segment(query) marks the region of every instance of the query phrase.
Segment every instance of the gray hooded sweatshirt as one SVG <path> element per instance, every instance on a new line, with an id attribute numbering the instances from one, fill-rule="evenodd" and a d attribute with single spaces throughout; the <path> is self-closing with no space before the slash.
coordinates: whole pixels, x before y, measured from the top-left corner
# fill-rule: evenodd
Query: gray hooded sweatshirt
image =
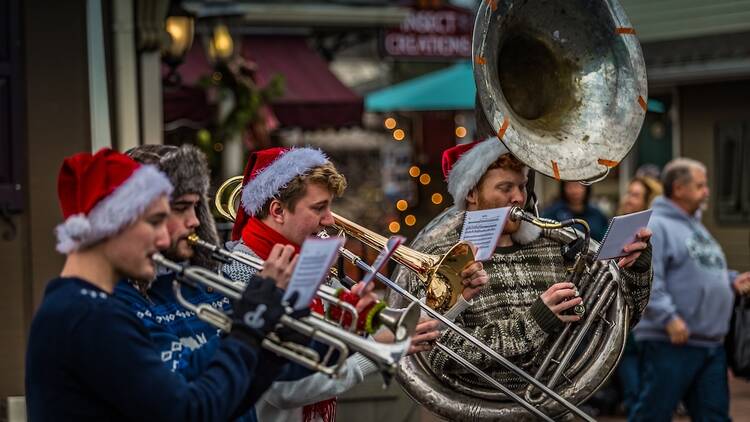
<path id="1" fill-rule="evenodd" d="M 696 346 L 714 346 L 720 344 L 728 331 L 734 298 L 731 282 L 736 274 L 728 271 L 724 254 L 720 246 L 700 221 L 700 212 L 691 216 L 666 197 L 660 196 L 654 200 L 649 227 L 653 232 L 652 240 L 653 252 L 652 266 L 654 276 L 650 300 L 639 323 L 633 330 L 637 340 L 670 341 L 665 329 L 668 322 L 677 316 L 684 320 L 690 332 L 688 344 Z"/>

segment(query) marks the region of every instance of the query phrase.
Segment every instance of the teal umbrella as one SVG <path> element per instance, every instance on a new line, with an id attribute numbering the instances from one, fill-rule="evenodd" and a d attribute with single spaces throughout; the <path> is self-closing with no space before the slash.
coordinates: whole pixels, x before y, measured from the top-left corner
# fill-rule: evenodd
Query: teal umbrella
<path id="1" fill-rule="evenodd" d="M 365 97 L 365 110 L 371 112 L 408 111 L 449 110 L 474 110 L 476 88 L 474 83 L 472 67 L 469 62 L 461 62 L 450 67 L 421 76 L 371 93 Z"/>

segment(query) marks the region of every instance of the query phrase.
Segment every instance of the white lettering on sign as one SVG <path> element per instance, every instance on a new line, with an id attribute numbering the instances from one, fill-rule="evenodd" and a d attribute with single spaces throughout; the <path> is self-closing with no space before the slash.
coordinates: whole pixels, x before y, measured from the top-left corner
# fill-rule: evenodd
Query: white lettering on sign
<path id="1" fill-rule="evenodd" d="M 401 30 L 405 32 L 415 32 L 425 34 L 452 34 L 456 32 L 457 28 L 456 22 L 457 18 L 456 13 L 451 11 L 419 11 L 410 15 L 401 25 Z"/>
<path id="2" fill-rule="evenodd" d="M 382 39 L 382 50 L 389 56 L 397 57 L 452 58 L 471 58 L 472 33 L 474 17 L 472 13 L 466 9 L 450 6 L 435 10 L 414 10 L 401 24 L 398 28 L 387 29 L 384 33 Z"/>
<path id="3" fill-rule="evenodd" d="M 390 33 L 385 36 L 385 41 L 384 46 L 387 53 L 394 56 L 414 56 L 471 57 L 471 39 L 463 36 L 437 35 L 422 35 L 398 33 Z"/>

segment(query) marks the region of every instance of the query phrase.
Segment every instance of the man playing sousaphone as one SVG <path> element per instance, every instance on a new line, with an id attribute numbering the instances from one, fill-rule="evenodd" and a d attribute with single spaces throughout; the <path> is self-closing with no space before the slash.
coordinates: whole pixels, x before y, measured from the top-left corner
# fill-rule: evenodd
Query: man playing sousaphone
<path id="1" fill-rule="evenodd" d="M 566 268 L 572 264 L 563 258 L 559 243 L 543 236 L 537 227 L 525 222 L 508 221 L 499 239 L 498 245 L 491 258 L 483 264 L 489 276 L 488 286 L 479 293 L 455 321 L 468 332 L 531 374 L 545 354 L 538 353 L 547 340 L 560 333 L 566 322 L 576 323 L 582 317 L 565 312 L 581 303 L 573 284 L 566 282 Z M 528 167 L 511 154 L 498 138 L 492 137 L 480 142 L 456 146 L 445 151 L 443 157 L 443 168 L 455 205 L 435 219 L 422 230 L 412 247 L 425 253 L 442 254 L 457 242 L 463 225 L 464 210 L 479 210 L 510 206 L 523 207 L 527 200 Z M 618 262 L 622 270 L 622 285 L 627 303 L 632 310 L 631 324 L 636 322 L 648 301 L 652 276 L 651 263 L 650 231 L 643 229 L 638 234 L 638 240 L 624 247 L 629 254 Z M 519 376 L 506 370 L 452 330 L 446 330 L 438 340 L 509 388 L 516 390 L 527 385 Z M 426 354 L 428 362 L 441 381 L 453 387 L 487 387 L 485 382 L 437 348 Z M 424 286 L 415 276 L 400 268 L 396 281 L 414 293 L 424 296 Z M 392 304 L 398 304 L 399 298 L 392 297 Z"/>

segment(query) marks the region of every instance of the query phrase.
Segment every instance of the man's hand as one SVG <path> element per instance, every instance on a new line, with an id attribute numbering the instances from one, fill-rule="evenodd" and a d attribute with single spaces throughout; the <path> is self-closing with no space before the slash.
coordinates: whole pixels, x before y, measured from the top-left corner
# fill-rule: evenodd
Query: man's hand
<path id="1" fill-rule="evenodd" d="M 643 228 L 636 234 L 636 240 L 633 242 L 626 245 L 623 250 L 629 254 L 622 258 L 618 262 L 618 266 L 621 268 L 630 268 L 636 260 L 640 257 L 642 251 L 646 249 L 648 245 L 648 241 L 652 235 L 651 229 Z"/>
<path id="2" fill-rule="evenodd" d="M 440 336 L 439 325 L 439 321 L 432 319 L 422 319 L 416 327 L 415 333 L 410 340 L 410 347 L 407 353 L 409 355 L 425 351 L 433 350 L 435 342 Z M 377 341 L 383 343 L 393 343 L 394 339 L 393 333 L 388 330 L 382 330 L 372 337 Z"/>
<path id="3" fill-rule="evenodd" d="M 356 304 L 355 309 L 359 313 L 366 309 L 369 305 L 374 303 L 379 300 L 377 296 L 373 291 L 374 287 L 374 282 L 369 282 L 366 286 L 363 282 L 359 282 L 351 288 L 351 292 L 361 297 Z"/>
<path id="4" fill-rule="evenodd" d="M 411 337 L 411 342 L 408 354 L 410 355 L 421 352 L 433 350 L 435 342 L 440 337 L 440 331 L 438 331 L 439 321 L 432 319 L 423 319 L 418 324 L 414 336 Z"/>
<path id="5" fill-rule="evenodd" d="M 574 284 L 569 282 L 562 282 L 551 285 L 540 297 L 545 305 L 563 322 L 572 322 L 581 320 L 579 315 L 568 315 L 562 313 L 564 311 L 582 303 L 582 297 L 576 297 L 576 292 Z"/>
<path id="6" fill-rule="evenodd" d="M 487 283 L 489 279 L 487 273 L 483 268 L 482 262 L 474 261 L 463 270 L 460 274 L 462 278 L 462 283 L 464 287 L 462 291 L 462 295 L 466 301 L 471 301 L 481 290 Z"/>
<path id="7" fill-rule="evenodd" d="M 686 343 L 689 337 L 689 330 L 684 320 L 677 316 L 676 315 L 666 326 L 666 330 L 670 338 L 672 344 L 680 345 Z"/>
<path id="8" fill-rule="evenodd" d="M 283 292 L 275 286 L 272 280 L 259 278 L 256 283 L 249 284 L 239 299 L 233 301 L 232 326 L 230 335 L 255 347 L 259 347 L 263 339 L 269 332 L 274 331 L 277 323 L 285 312 L 284 308 L 281 302 Z"/>
<path id="9" fill-rule="evenodd" d="M 733 282 L 733 286 L 736 292 L 741 295 L 746 295 L 750 294 L 750 272 L 745 272 L 737 276 Z"/>
<path id="10" fill-rule="evenodd" d="M 291 245 L 287 245 L 275 244 L 271 250 L 268 258 L 264 262 L 262 271 L 259 274 L 260 276 L 273 279 L 278 288 L 285 289 L 288 284 L 297 262 L 298 256 Z"/>

